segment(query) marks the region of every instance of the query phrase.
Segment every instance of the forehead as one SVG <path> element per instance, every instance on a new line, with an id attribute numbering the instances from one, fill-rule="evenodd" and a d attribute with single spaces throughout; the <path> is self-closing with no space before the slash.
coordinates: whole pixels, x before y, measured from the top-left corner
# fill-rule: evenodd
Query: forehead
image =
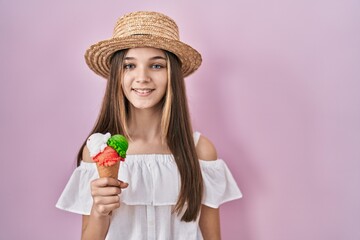
<path id="1" fill-rule="evenodd" d="M 146 59 L 147 59 L 155 57 L 161 57 L 166 58 L 166 56 L 163 50 L 155 48 L 132 48 L 128 50 L 124 58 Z"/>

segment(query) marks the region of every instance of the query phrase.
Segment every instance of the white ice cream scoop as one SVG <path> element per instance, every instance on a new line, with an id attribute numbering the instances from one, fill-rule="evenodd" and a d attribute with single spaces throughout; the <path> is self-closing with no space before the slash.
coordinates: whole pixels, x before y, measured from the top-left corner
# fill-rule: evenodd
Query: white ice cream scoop
<path id="1" fill-rule="evenodd" d="M 86 145 L 89 150 L 91 158 L 92 157 L 93 157 L 100 153 L 104 151 L 105 147 L 107 147 L 107 142 L 111 135 L 110 133 L 103 134 L 101 133 L 95 133 L 91 135 L 90 136 L 87 140 Z"/>

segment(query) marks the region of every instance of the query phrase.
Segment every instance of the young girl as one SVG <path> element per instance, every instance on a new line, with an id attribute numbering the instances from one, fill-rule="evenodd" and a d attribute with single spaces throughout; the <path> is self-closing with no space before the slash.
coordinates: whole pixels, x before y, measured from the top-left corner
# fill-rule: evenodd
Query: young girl
<path id="1" fill-rule="evenodd" d="M 125 135 L 130 140 L 126 160 L 120 164 L 119 177 L 122 181 L 111 178 L 99 178 L 96 167 L 85 144 L 81 147 L 78 157 L 78 165 L 57 203 L 58 208 L 83 215 L 82 239 L 125 239 L 129 240 L 156 239 L 165 240 L 220 239 L 219 204 L 241 197 L 241 193 L 225 163 L 217 157 L 216 150 L 209 139 L 192 130 L 186 96 L 184 78 L 195 71 L 201 65 L 201 55 L 195 50 L 179 40 L 178 28 L 175 22 L 165 15 L 154 12 L 134 12 L 121 17 L 116 24 L 112 38 L 92 45 L 85 54 L 86 62 L 94 72 L 107 79 L 107 87 L 100 113 L 94 128 L 90 134 L 97 132 Z"/>

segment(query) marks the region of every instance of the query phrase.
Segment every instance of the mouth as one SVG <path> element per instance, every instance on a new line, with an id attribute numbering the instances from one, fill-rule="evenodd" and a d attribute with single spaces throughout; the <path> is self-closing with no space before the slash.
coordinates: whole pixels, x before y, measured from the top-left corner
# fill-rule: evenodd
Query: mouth
<path id="1" fill-rule="evenodd" d="M 144 96 L 150 95 L 155 89 L 147 88 L 132 88 L 132 92 L 133 90 L 137 95 Z"/>

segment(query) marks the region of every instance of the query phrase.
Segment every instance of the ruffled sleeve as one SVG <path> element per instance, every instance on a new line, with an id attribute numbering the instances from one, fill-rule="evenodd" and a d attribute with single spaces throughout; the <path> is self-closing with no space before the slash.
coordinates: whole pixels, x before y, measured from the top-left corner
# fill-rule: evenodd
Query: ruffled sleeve
<path id="1" fill-rule="evenodd" d="M 91 196 L 90 183 L 93 179 L 95 179 L 99 177 L 97 170 L 94 164 L 91 163 L 81 162 L 80 166 L 75 169 L 67 184 L 60 197 L 56 205 L 57 208 L 75 213 L 86 215 L 90 215 L 90 213 L 93 201 Z"/>
<path id="2" fill-rule="evenodd" d="M 208 161 L 200 160 L 200 165 L 202 172 L 204 184 L 204 189 L 203 204 L 210 207 L 214 208 L 218 208 L 222 204 L 228 201 L 234 200 L 242 197 L 242 194 L 225 162 L 220 159 L 213 161 Z"/>

